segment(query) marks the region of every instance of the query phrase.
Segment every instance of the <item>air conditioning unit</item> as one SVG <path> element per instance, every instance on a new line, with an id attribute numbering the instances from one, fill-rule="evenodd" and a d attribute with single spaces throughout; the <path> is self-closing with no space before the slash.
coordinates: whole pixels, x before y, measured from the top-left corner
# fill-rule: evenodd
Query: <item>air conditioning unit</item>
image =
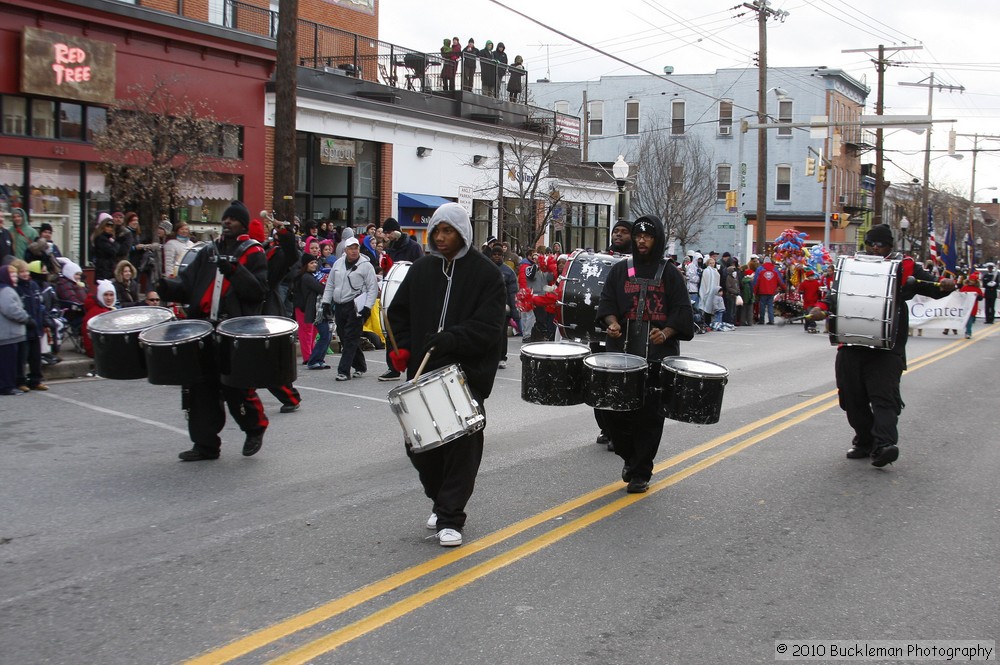
<path id="1" fill-rule="evenodd" d="M 838 203 L 842 206 L 846 205 L 848 202 L 848 197 L 845 195 L 840 195 L 838 198 Z"/>
<path id="2" fill-rule="evenodd" d="M 719 125 L 719 135 L 726 136 L 731 135 L 732 128 L 730 125 Z"/>

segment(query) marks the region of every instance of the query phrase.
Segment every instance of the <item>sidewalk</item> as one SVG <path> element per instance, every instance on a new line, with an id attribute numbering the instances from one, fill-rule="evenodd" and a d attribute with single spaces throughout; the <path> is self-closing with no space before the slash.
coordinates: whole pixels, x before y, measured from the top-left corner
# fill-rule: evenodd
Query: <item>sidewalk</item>
<path id="1" fill-rule="evenodd" d="M 58 355 L 63 359 L 60 363 L 53 365 L 43 365 L 42 372 L 44 381 L 51 381 L 84 377 L 92 368 L 93 360 L 83 354 L 63 348 Z M 67 345 L 72 347 L 72 343 Z"/>

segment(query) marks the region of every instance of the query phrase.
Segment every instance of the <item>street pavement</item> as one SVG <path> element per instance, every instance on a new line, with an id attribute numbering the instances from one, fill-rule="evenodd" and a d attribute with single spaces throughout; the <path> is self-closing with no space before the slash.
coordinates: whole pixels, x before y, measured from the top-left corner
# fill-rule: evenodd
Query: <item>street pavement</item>
<path id="1" fill-rule="evenodd" d="M 883 470 L 844 456 L 852 435 L 835 399 L 833 349 L 824 335 L 805 335 L 799 325 L 776 325 L 704 334 L 682 345 L 682 354 L 722 363 L 730 372 L 720 423 L 702 426 L 667 421 L 650 493 L 628 496 L 620 479 L 621 460 L 595 443 L 594 413 L 587 406 L 547 407 L 522 402 L 517 338 L 487 404 L 486 448 L 462 548 L 443 550 L 423 527 L 431 507 L 402 448 L 400 428 L 386 401 L 384 352 L 367 352 L 370 372 L 364 378 L 335 383 L 336 370 L 299 372 L 304 403 L 297 413 L 278 414 L 276 399 L 261 390 L 271 421 L 261 453 L 241 457 L 242 434 L 228 422 L 220 460 L 182 464 L 175 455 L 190 446 L 178 388 L 84 378 L 51 382 L 51 391 L 0 399 L 4 459 L 0 469 L 0 663 L 210 663 L 765 663 L 775 661 L 775 640 L 995 640 L 998 634 L 997 588 L 1000 523 L 997 376 L 1000 326 L 977 326 L 975 338 L 911 337 L 902 385 L 901 457 Z"/>

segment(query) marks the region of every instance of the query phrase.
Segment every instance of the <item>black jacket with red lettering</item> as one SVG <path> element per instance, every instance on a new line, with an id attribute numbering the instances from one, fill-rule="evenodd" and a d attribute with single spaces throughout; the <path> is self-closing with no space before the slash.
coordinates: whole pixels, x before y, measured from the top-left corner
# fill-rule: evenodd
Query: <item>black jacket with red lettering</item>
<path id="1" fill-rule="evenodd" d="M 161 279 L 157 289 L 163 298 L 188 305 L 188 314 L 190 318 L 209 319 L 213 289 L 217 272 L 217 256 L 239 256 L 231 275 L 224 277 L 217 320 L 246 316 L 260 315 L 267 293 L 267 262 L 264 250 L 260 244 L 243 235 L 232 242 L 223 238 L 214 242 L 198 253 L 193 262 L 176 277 Z"/>

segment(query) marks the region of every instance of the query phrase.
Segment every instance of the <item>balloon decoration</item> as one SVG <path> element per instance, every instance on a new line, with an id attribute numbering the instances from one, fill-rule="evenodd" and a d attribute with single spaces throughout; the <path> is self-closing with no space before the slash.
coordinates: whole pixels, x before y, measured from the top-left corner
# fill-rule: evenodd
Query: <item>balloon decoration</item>
<path id="1" fill-rule="evenodd" d="M 775 264 L 781 265 L 787 269 L 797 266 L 803 266 L 807 264 L 807 258 L 803 247 L 808 235 L 793 228 L 784 230 L 774 241 L 772 252 L 772 258 Z"/>
<path id="2" fill-rule="evenodd" d="M 833 260 L 827 248 L 820 244 L 810 248 L 807 266 L 818 276 L 823 274 L 828 266 L 832 264 Z"/>

